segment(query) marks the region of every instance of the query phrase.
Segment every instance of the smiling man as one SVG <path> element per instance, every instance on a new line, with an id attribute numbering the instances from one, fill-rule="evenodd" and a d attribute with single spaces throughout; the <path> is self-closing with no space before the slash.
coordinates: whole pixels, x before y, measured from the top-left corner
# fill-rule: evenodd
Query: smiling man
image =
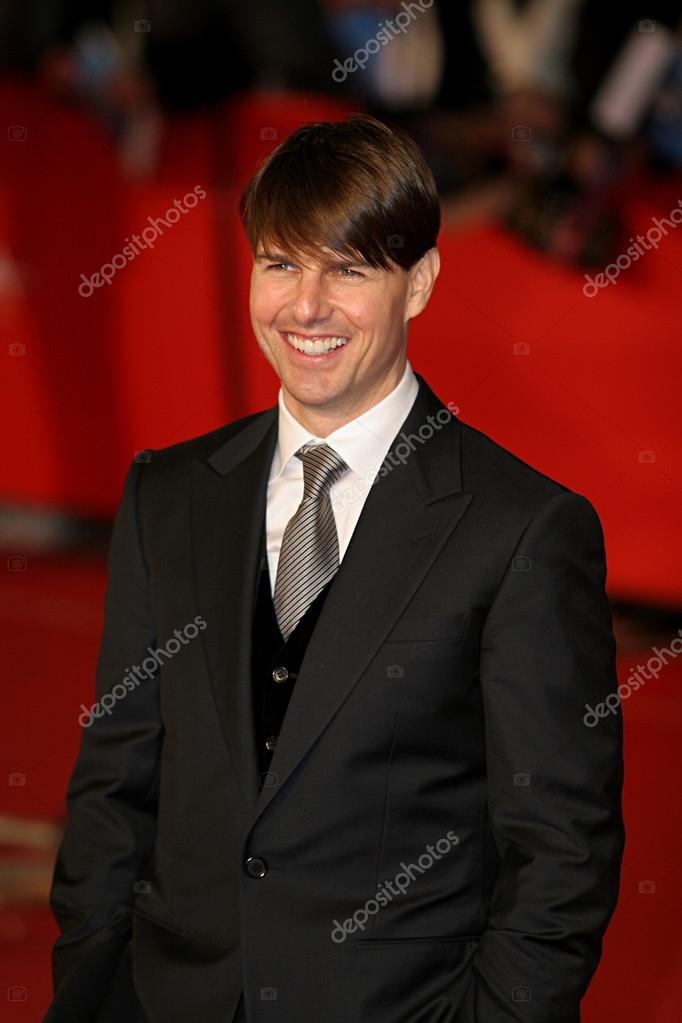
<path id="1" fill-rule="evenodd" d="M 301 423 L 322 437 L 376 405 L 396 388 L 405 370 L 406 323 L 424 309 L 440 267 L 437 248 L 429 249 L 411 271 L 398 272 L 400 268 L 373 267 L 357 256 L 350 264 L 324 249 L 308 258 L 268 252 L 259 244 L 252 277 L 251 298 L 252 322 L 258 344 L 280 379 L 287 406 Z"/>
<path id="2" fill-rule="evenodd" d="M 441 265 L 436 243 L 440 220 L 438 201 L 429 173 L 418 151 L 379 123 L 357 118 L 344 127 L 319 125 L 301 129 L 253 179 L 241 200 L 245 229 L 255 255 L 250 298 L 251 320 L 258 345 L 280 379 L 285 405 L 302 425 L 323 438 L 384 400 L 399 384 L 406 370 L 407 326 L 427 304 Z M 385 209 L 372 211 L 367 198 L 384 192 Z M 379 232 L 390 230 L 392 222 L 410 233 L 384 236 Z M 405 224 L 392 219 L 402 215 Z"/>
<path id="3" fill-rule="evenodd" d="M 439 206 L 432 175 L 411 138 L 365 115 L 342 122 L 304 125 L 271 153 L 242 194 L 240 211 L 254 258 L 249 309 L 256 341 L 280 381 L 277 405 L 131 463 L 114 529 L 96 691 L 103 713 L 85 730 L 68 791 L 68 822 L 55 870 L 51 904 L 61 930 L 52 955 L 55 992 L 49 1023 L 227 1023 L 437 1023 L 579 1023 L 581 999 L 599 962 L 603 935 L 616 903 L 624 838 L 621 810 L 622 724 L 618 707 L 594 728 L 584 727 L 584 706 L 602 703 L 617 687 L 601 527 L 589 501 L 540 473 L 455 417 L 406 359 L 409 323 L 426 307 L 439 273 Z M 153 649 L 160 655 L 152 675 L 113 705 L 102 699 Z M 458 344 L 455 337 L 431 337 L 431 344 Z"/>

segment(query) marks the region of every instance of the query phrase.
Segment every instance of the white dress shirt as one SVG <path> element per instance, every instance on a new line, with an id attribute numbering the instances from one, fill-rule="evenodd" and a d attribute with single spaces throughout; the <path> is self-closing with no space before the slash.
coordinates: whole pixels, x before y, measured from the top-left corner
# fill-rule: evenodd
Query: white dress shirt
<path id="1" fill-rule="evenodd" d="M 408 359 L 403 376 L 392 392 L 360 416 L 332 432 L 325 439 L 314 436 L 295 418 L 285 405 L 281 386 L 278 395 L 278 438 L 271 466 L 267 493 L 266 538 L 271 587 L 273 597 L 279 556 L 284 530 L 303 499 L 303 464 L 294 454 L 306 442 L 326 443 L 340 455 L 350 468 L 331 488 L 330 497 L 338 534 L 339 560 L 342 561 L 372 484 L 393 440 L 411 409 L 420 387 Z"/>

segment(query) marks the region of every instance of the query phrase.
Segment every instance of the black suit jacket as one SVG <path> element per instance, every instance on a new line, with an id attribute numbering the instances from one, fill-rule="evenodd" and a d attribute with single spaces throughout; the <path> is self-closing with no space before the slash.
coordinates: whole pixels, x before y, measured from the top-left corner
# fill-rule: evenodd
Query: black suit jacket
<path id="1" fill-rule="evenodd" d="M 586 728 L 585 705 L 601 701 L 617 687 L 601 525 L 589 501 L 533 469 L 452 416 L 419 375 L 419 394 L 370 493 L 306 651 L 265 786 L 260 787 L 253 733 L 250 637 L 268 473 L 277 433 L 277 406 L 131 464 L 113 533 L 96 689 L 99 700 L 119 682 L 118 697 L 84 732 L 68 792 L 68 823 L 56 866 L 50 904 L 63 932 L 53 951 L 55 998 L 47 1020 L 227 1023 L 243 990 L 249 1023 L 437 1023 L 578 1023 L 580 1000 L 600 959 L 601 940 L 617 899 L 624 832 L 621 814 L 622 722 L 618 712 Z M 149 648 L 177 649 L 150 678 L 121 695 L 120 679 L 150 656 Z"/>

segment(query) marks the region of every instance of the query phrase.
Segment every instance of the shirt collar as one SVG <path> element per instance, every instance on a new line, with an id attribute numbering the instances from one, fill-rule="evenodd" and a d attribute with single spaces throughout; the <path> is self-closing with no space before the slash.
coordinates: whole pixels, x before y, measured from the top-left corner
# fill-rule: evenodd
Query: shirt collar
<path id="1" fill-rule="evenodd" d="M 379 402 L 360 416 L 337 429 L 324 438 L 315 437 L 297 420 L 285 405 L 281 386 L 278 393 L 278 437 L 270 474 L 270 482 L 282 475 L 302 476 L 302 462 L 293 455 L 305 443 L 327 443 L 341 456 L 352 471 L 366 478 L 373 478 L 381 465 L 391 443 L 408 414 L 419 390 L 418 382 L 409 361 L 406 360 L 403 376 L 397 386 Z"/>

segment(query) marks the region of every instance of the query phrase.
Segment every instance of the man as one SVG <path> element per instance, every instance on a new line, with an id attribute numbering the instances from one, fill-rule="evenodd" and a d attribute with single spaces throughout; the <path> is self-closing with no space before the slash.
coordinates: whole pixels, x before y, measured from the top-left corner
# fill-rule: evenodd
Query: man
<path id="1" fill-rule="evenodd" d="M 303 126 L 271 154 L 242 195 L 241 214 L 254 257 L 250 302 L 254 336 L 281 383 L 277 406 L 131 463 L 113 533 L 95 709 L 85 718 L 81 750 L 69 785 L 69 816 L 50 901 L 63 933 L 54 948 L 55 999 L 47 1020 L 344 1023 L 513 1023 L 578 1023 L 580 1002 L 600 958 L 601 940 L 616 903 L 623 846 L 621 720 L 617 710 L 591 728 L 584 725 L 585 705 L 600 702 L 617 687 L 601 528 L 590 502 L 523 463 L 453 415 L 406 360 L 407 325 L 427 304 L 439 271 L 439 206 L 431 174 L 411 139 L 369 117 Z"/>

